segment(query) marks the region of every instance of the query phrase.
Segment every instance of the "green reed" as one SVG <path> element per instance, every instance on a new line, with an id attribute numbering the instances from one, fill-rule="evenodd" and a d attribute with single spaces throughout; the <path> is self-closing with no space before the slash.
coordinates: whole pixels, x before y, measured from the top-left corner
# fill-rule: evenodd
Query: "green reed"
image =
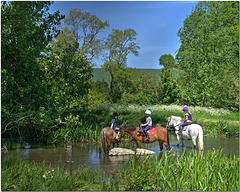
<path id="1" fill-rule="evenodd" d="M 95 124 L 96 125 L 90 124 L 80 124 L 82 125 L 72 126 L 66 126 L 61 128 L 54 132 L 50 139 L 50 141 L 54 143 L 59 142 L 65 142 L 71 140 L 69 141 L 76 142 L 99 142 L 100 138 L 100 133 L 102 128 L 99 125 Z"/>
<path id="2" fill-rule="evenodd" d="M 54 168 L 44 163 L 30 163 L 25 160 L 21 160 L 15 157 L 10 157 L 1 163 L 1 189 L 4 191 L 77 191 L 97 191 L 99 187 L 103 185 L 104 181 L 104 172 L 101 170 L 91 171 L 90 168 L 84 167 L 80 167 L 73 171 L 71 179 L 66 177 L 66 173 L 64 168 Z"/>
<path id="3" fill-rule="evenodd" d="M 176 154 L 167 154 L 159 160 L 157 158 L 153 160 L 149 156 L 133 158 L 122 171 L 122 176 L 121 180 L 124 180 L 124 190 L 149 191 L 147 190 L 156 191 L 239 191 L 239 157 L 236 155 L 226 156 L 228 155 L 223 155 L 221 150 L 210 150 L 203 155 L 195 151 L 188 152 L 184 151 L 180 157 L 176 157 Z"/>
<path id="4" fill-rule="evenodd" d="M 53 167 L 44 163 L 31 163 L 25 160 L 21 160 L 15 157 L 10 157 L 1 163 L 1 189 L 4 191 L 88 191 L 174 191 L 239 191 L 239 155 L 223 155 L 222 150 L 210 150 L 202 154 L 195 151 L 184 151 L 179 157 L 170 151 L 161 157 L 153 158 L 149 156 L 136 156 L 131 158 L 126 165 L 121 168 L 114 169 L 111 174 L 106 177 L 106 174 L 100 169 L 93 171 L 90 168 L 83 166 L 73 169 L 71 178 L 66 177 L 65 168 Z"/>

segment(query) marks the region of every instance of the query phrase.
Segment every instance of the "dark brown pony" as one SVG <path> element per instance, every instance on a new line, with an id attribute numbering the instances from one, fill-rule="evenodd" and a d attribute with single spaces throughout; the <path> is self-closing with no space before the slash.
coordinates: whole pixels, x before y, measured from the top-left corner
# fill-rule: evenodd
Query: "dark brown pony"
<path id="1" fill-rule="evenodd" d="M 167 129 L 163 127 L 155 127 L 156 131 L 157 132 L 153 135 L 149 136 L 150 139 L 146 141 L 145 138 L 138 133 L 139 127 L 131 126 L 122 126 L 123 131 L 122 136 L 123 136 L 126 134 L 133 138 L 133 139 L 139 148 L 141 148 L 141 144 L 144 143 L 151 143 L 156 141 L 157 140 L 158 140 L 160 148 L 160 151 L 164 150 L 163 149 L 163 144 L 165 145 L 166 149 L 170 150 L 170 147 L 168 133 Z"/>
<path id="2" fill-rule="evenodd" d="M 117 134 L 113 129 L 109 127 L 106 127 L 102 129 L 100 135 L 100 142 L 99 153 L 101 153 L 103 147 L 104 153 L 109 153 L 109 149 L 111 145 L 112 142 L 113 144 L 113 148 L 115 147 L 115 143 L 117 143 L 117 147 L 119 147 L 120 143 L 121 136 L 122 136 L 123 131 L 120 127 L 120 132 L 119 136 L 120 136 L 119 140 L 115 139 Z"/>

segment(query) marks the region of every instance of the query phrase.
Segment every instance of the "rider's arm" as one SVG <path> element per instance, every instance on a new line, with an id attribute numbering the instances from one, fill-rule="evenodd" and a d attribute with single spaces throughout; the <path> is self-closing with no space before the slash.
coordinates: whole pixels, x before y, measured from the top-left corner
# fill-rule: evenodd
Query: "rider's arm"
<path id="1" fill-rule="evenodd" d="M 150 122 L 150 118 L 145 125 L 144 123 L 142 126 L 147 126 Z"/>
<path id="2" fill-rule="evenodd" d="M 113 122 L 111 125 L 111 128 L 113 128 Z"/>
<path id="3" fill-rule="evenodd" d="M 184 122 L 187 122 L 188 118 L 188 114 L 185 115 L 186 118 Z"/>

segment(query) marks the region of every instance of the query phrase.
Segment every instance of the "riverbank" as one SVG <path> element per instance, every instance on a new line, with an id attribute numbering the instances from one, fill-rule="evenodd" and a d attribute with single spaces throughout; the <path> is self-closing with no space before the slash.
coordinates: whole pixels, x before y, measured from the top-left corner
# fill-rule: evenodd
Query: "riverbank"
<path id="1" fill-rule="evenodd" d="M 35 142 L 54 143 L 60 143 L 68 141 L 84 143 L 98 143 L 100 139 L 100 132 L 102 128 L 110 126 L 113 112 L 118 112 L 119 116 L 117 122 L 117 126 L 124 125 L 133 125 L 137 126 L 141 123 L 145 123 L 145 117 L 144 113 L 146 109 L 151 108 L 152 112 L 153 126 L 159 126 L 166 127 L 169 116 L 180 116 L 184 119 L 184 114 L 182 111 L 182 106 L 176 105 L 134 105 L 112 104 L 102 104 L 98 105 L 93 105 L 86 110 L 76 112 L 77 115 L 71 115 L 64 119 L 57 119 L 57 125 L 49 129 L 46 126 L 43 133 L 39 135 L 31 134 L 31 136 L 25 137 L 22 131 L 22 138 L 29 141 L 31 140 L 35 140 Z M 238 136 L 239 132 L 239 111 L 224 109 L 218 109 L 202 107 L 197 107 L 189 106 L 189 108 L 193 118 L 193 123 L 197 123 L 203 127 L 203 132 L 205 136 Z"/>
<path id="2" fill-rule="evenodd" d="M 88 111 L 79 114 L 79 118 L 81 123 L 78 123 L 77 126 L 71 126 L 67 129 L 64 127 L 59 129 L 52 134 L 50 134 L 49 140 L 52 142 L 65 142 L 69 139 L 75 142 L 99 142 L 99 137 L 101 129 L 104 127 L 110 126 L 110 124 L 112 117 L 112 113 L 116 111 L 119 115 L 117 122 L 117 126 L 124 125 L 133 125 L 137 126 L 141 123 L 145 123 L 145 118 L 144 113 L 146 109 L 151 108 L 152 112 L 153 126 L 159 126 L 166 127 L 167 122 L 169 116 L 180 116 L 184 119 L 184 114 L 182 111 L 182 106 L 176 105 L 154 105 L 150 106 L 138 105 L 129 105 L 109 104 L 93 105 Z M 231 111 L 227 109 L 218 109 L 202 107 L 197 107 L 189 106 L 190 111 L 193 117 L 193 122 L 199 124 L 203 127 L 203 132 L 205 136 L 235 136 L 239 134 L 239 111 Z"/>
<path id="3" fill-rule="evenodd" d="M 143 190 L 164 191 L 238 191 L 239 187 L 239 159 L 238 155 L 223 155 L 222 150 L 210 150 L 202 155 L 193 151 L 184 151 L 179 158 L 175 153 L 165 154 L 163 158 L 135 157 L 131 158 L 124 167 L 113 170 L 111 175 L 107 175 L 103 170 L 99 169 L 92 171 L 89 167 L 81 166 L 73 170 L 71 178 L 67 179 L 65 173 L 65 168 L 53 167 L 44 163 L 35 162 L 33 163 L 14 157 L 10 157 L 1 163 L 1 189 L 4 191 L 86 191 L 128 191 L 133 190 L 139 191 Z"/>

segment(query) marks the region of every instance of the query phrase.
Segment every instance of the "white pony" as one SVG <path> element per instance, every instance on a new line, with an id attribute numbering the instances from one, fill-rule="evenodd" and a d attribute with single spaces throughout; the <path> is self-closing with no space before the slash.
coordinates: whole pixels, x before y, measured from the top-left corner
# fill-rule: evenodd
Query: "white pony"
<path id="1" fill-rule="evenodd" d="M 201 126 L 197 124 L 193 124 L 189 125 L 189 126 L 186 131 L 182 131 L 182 135 L 180 132 L 180 126 L 182 123 L 182 118 L 177 116 L 171 116 L 168 118 L 168 122 L 166 128 L 169 129 L 170 129 L 171 126 L 175 127 L 175 132 L 177 136 L 178 144 L 177 142 L 177 147 L 179 147 L 180 139 L 182 139 L 183 141 L 183 147 L 184 145 L 184 140 L 188 140 L 192 140 L 194 147 L 195 150 L 196 148 L 196 140 L 198 137 L 198 147 L 202 152 L 204 148 L 203 141 L 203 131 Z"/>

